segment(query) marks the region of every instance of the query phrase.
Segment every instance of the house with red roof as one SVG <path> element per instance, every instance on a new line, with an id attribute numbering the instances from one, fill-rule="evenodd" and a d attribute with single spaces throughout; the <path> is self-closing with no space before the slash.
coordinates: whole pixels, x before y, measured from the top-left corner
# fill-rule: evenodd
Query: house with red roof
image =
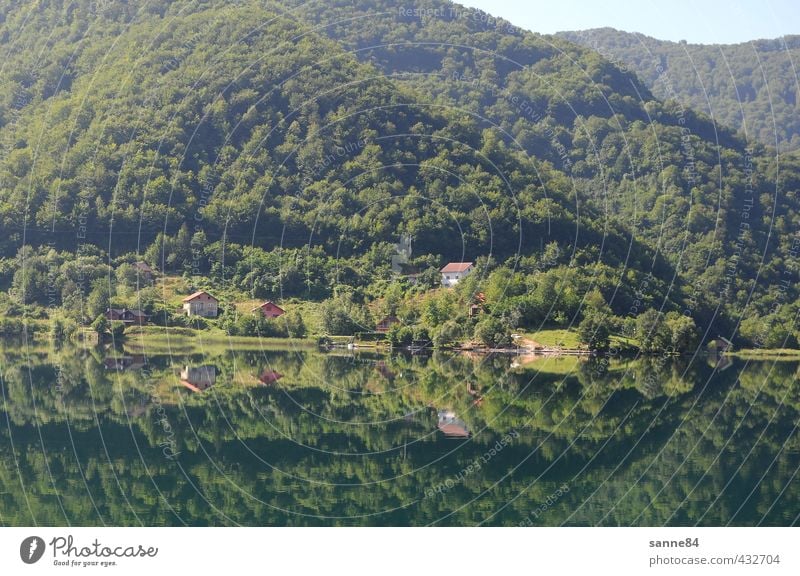
<path id="1" fill-rule="evenodd" d="M 251 312 L 255 312 L 260 310 L 265 318 L 276 318 L 282 316 L 286 311 L 271 301 L 267 301 L 259 306 L 252 309 Z"/>
<path id="2" fill-rule="evenodd" d="M 473 262 L 452 262 L 440 269 L 442 285 L 445 287 L 450 287 L 454 286 L 462 279 L 472 272 L 474 268 Z"/>
<path id="3" fill-rule="evenodd" d="M 380 320 L 376 325 L 376 331 L 384 333 L 388 331 L 393 325 L 398 323 L 399 319 L 393 315 L 388 315 Z"/>
<path id="4" fill-rule="evenodd" d="M 183 304 L 183 309 L 188 316 L 199 316 L 209 318 L 215 318 L 218 314 L 218 300 L 207 292 L 200 290 L 188 296 L 182 300 Z"/>

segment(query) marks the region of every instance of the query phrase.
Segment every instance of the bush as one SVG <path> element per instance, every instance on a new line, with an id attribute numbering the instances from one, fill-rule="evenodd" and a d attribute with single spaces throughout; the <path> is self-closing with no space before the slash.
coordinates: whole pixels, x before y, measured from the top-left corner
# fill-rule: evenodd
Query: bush
<path id="1" fill-rule="evenodd" d="M 22 320 L 15 318 L 0 318 L 0 336 L 19 336 L 23 335 L 24 329 L 24 324 Z"/>
<path id="2" fill-rule="evenodd" d="M 434 346 L 439 347 L 449 346 L 457 342 L 462 339 L 464 335 L 464 331 L 461 325 L 453 320 L 443 323 L 436 333 L 433 339 Z"/>
<path id="3" fill-rule="evenodd" d="M 288 336 L 294 338 L 301 338 L 305 337 L 307 333 L 307 329 L 303 319 L 300 313 L 296 311 L 292 311 L 286 315 L 285 324 Z"/>
<path id="4" fill-rule="evenodd" d="M 124 323 L 120 321 L 111 321 L 110 326 L 110 330 L 112 337 L 116 339 L 123 337 L 124 333 L 126 327 Z"/>
<path id="5" fill-rule="evenodd" d="M 77 325 L 73 322 L 67 319 L 58 317 L 54 317 L 51 321 L 50 326 L 50 336 L 53 341 L 58 342 L 62 342 L 68 339 L 77 329 Z"/>

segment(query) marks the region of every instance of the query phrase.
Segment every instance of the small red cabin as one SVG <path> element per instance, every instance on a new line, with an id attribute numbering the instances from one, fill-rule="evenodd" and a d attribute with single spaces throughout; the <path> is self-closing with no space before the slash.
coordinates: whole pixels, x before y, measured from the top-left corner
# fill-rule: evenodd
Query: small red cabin
<path id="1" fill-rule="evenodd" d="M 376 324 L 376 332 L 386 332 L 395 324 L 399 322 L 398 318 L 394 316 L 390 315 L 385 317 Z"/>
<path id="2" fill-rule="evenodd" d="M 259 310 L 261 311 L 265 318 L 276 318 L 282 316 L 286 311 L 271 301 L 267 301 L 257 307 L 252 309 L 252 312 Z"/>

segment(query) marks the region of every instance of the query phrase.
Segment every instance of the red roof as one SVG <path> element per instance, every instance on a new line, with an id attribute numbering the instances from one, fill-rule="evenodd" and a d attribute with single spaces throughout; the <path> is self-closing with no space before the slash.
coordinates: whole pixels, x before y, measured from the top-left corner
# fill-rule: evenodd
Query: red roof
<path id="1" fill-rule="evenodd" d="M 464 272 L 473 266 L 472 262 L 450 262 L 439 271 L 445 273 L 455 273 Z"/>
<path id="2" fill-rule="evenodd" d="M 193 300 L 203 295 L 205 295 L 212 299 L 216 301 L 218 301 L 217 299 L 205 291 L 200 290 L 186 297 L 181 301 L 184 302 L 188 302 Z"/>
<path id="3" fill-rule="evenodd" d="M 448 437 L 467 438 L 470 436 L 469 432 L 466 428 L 461 425 L 457 423 L 443 423 L 438 425 L 438 429 Z"/>
<path id="4" fill-rule="evenodd" d="M 270 384 L 275 382 L 284 376 L 276 371 L 270 370 L 265 370 L 259 377 L 260 381 L 265 384 Z"/>
<path id="5" fill-rule="evenodd" d="M 286 311 L 272 301 L 267 301 L 252 309 L 252 311 L 258 310 L 259 309 L 263 309 L 267 308 L 277 310 L 282 312 Z"/>

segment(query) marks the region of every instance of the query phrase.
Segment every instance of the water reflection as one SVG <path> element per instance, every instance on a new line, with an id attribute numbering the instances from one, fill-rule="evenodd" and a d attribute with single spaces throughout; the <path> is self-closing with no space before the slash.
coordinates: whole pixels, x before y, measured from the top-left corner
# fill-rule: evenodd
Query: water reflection
<path id="1" fill-rule="evenodd" d="M 459 439 L 469 438 L 470 433 L 465 422 L 457 417 L 453 411 L 449 410 L 440 410 L 438 413 L 438 422 L 437 426 L 439 431 L 443 433 L 445 437 Z"/>
<path id="2" fill-rule="evenodd" d="M 327 354 L 314 351 L 217 351 L 181 356 L 104 352 L 71 348 L 30 350 L 5 346 L 0 352 L 1 418 L 8 423 L 0 429 L 0 523 L 15 525 L 184 525 L 332 525 L 475 525 L 662 525 L 791 525 L 800 513 L 798 418 L 800 399 L 796 362 L 760 363 L 735 361 L 722 373 L 706 360 L 541 358 L 522 364 L 507 357 L 428 355 Z M 213 388 L 213 394 L 187 394 L 176 378 L 196 393 Z"/>
<path id="3" fill-rule="evenodd" d="M 185 365 L 180 373 L 180 381 L 183 386 L 194 392 L 200 393 L 213 386 L 216 381 L 216 375 L 217 373 L 216 366 L 212 365 L 191 366 Z"/>

